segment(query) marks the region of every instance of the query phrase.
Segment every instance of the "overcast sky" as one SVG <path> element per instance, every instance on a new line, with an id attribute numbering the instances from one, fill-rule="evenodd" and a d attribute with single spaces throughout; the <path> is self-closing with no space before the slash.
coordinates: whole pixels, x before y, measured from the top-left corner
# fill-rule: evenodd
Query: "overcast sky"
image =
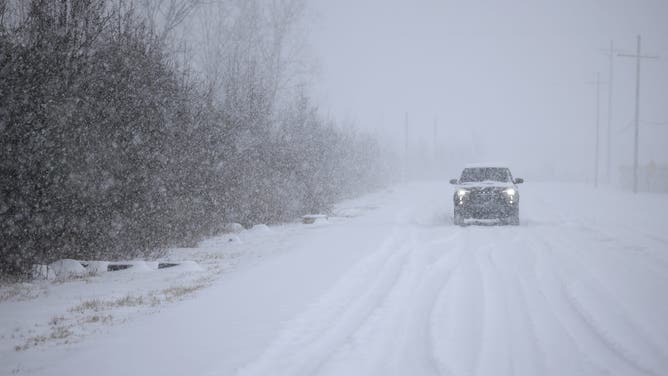
<path id="1" fill-rule="evenodd" d="M 316 90 L 322 109 L 338 119 L 354 121 L 360 127 L 396 139 L 403 134 L 404 113 L 408 112 L 411 144 L 432 143 L 432 125 L 437 118 L 439 148 L 462 156 L 461 161 L 450 159 L 453 164 L 469 161 L 504 161 L 529 174 L 544 168 L 562 175 L 585 176 L 593 171 L 596 104 L 595 87 L 589 84 L 600 71 L 602 80 L 608 80 L 608 58 L 598 49 L 606 49 L 612 39 L 618 49 L 634 53 L 637 34 L 642 34 L 644 52 L 663 56 L 663 60 L 642 62 L 641 119 L 652 122 L 668 122 L 668 0 L 624 0 L 599 1 L 589 0 L 531 1 L 433 0 L 312 0 L 312 6 L 318 16 L 313 28 L 313 47 L 321 65 Z M 632 163 L 632 129 L 628 128 L 633 118 L 635 67 L 632 59 L 615 58 L 613 122 L 613 167 Z M 641 162 L 668 163 L 668 126 L 648 125 L 641 127 Z M 601 156 L 605 159 L 605 142 L 607 126 L 607 87 L 601 87 Z"/>

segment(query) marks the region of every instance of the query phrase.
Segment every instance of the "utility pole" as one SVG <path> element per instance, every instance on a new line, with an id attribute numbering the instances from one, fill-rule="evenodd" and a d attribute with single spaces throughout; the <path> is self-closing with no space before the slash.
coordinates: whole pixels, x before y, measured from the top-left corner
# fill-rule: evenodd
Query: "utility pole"
<path id="1" fill-rule="evenodd" d="M 614 43 L 611 39 L 609 49 L 607 55 L 609 58 L 608 96 L 607 132 L 606 162 L 606 183 L 610 184 L 611 180 L 611 144 L 612 122 L 612 109 L 613 89 L 614 67 Z"/>
<path id="2" fill-rule="evenodd" d="M 408 112 L 405 113 L 404 126 L 404 142 L 405 140 L 404 149 L 404 168 L 403 179 L 405 183 L 407 180 L 408 171 L 409 153 L 409 129 Z"/>
<path id="3" fill-rule="evenodd" d="M 408 112 L 405 113 L 404 126 L 404 136 L 405 146 L 404 144 L 405 149 L 405 153 L 406 157 L 408 157 L 409 143 L 409 137 L 408 139 L 409 129 Z"/>
<path id="4" fill-rule="evenodd" d="M 630 57 L 636 59 L 636 98 L 635 102 L 634 129 L 634 147 L 633 184 L 633 192 L 637 194 L 638 186 L 638 176 L 639 132 L 639 125 L 640 109 L 639 105 L 640 93 L 640 67 L 641 59 L 658 59 L 658 56 L 645 56 L 641 54 L 641 36 L 637 35 L 637 49 L 635 55 L 627 54 L 617 54 L 621 57 Z"/>
<path id="5" fill-rule="evenodd" d="M 600 75 L 601 74 L 597 73 L 596 84 L 596 139 L 595 154 L 596 152 L 595 159 L 595 170 L 594 185 L 596 189 L 598 187 L 599 165 L 599 152 L 600 144 L 599 140 L 600 130 L 600 87 L 601 83 L 600 79 Z"/>
<path id="6" fill-rule="evenodd" d="M 596 81 L 590 84 L 596 85 L 596 131 L 595 152 L 594 175 L 594 187 L 597 188 L 598 187 L 599 167 L 600 142 L 599 138 L 600 132 L 600 86 L 606 83 L 600 80 L 600 73 L 597 72 L 596 77 Z"/>
<path id="7" fill-rule="evenodd" d="M 438 118 L 436 117 L 434 118 L 433 127 L 433 138 L 432 142 L 433 146 L 434 159 L 436 159 L 438 147 L 438 128 L 437 130 L 438 124 Z"/>
<path id="8" fill-rule="evenodd" d="M 432 162 L 433 166 L 432 170 L 434 180 L 439 176 L 438 172 L 439 168 L 438 163 L 438 128 L 437 130 L 438 124 L 438 119 L 435 115 L 433 125 L 432 148 L 433 146 L 433 157 Z"/>

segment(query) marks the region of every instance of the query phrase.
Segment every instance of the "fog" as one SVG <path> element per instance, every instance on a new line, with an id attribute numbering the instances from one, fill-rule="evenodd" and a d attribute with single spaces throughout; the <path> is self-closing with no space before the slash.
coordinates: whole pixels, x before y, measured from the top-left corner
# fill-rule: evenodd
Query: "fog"
<path id="1" fill-rule="evenodd" d="M 659 165 L 668 163 L 668 115 L 668 2 L 619 0 L 607 1 L 577 0 L 528 2 L 515 0 L 502 2 L 484 1 L 451 1 L 347 0 L 333 1 L 315 0 L 312 45 L 320 64 L 317 91 L 321 107 L 331 116 L 377 134 L 404 154 L 404 126 L 407 113 L 409 150 L 438 156 L 437 173 L 444 176 L 456 173 L 463 163 L 474 161 L 507 162 L 517 174 L 536 179 L 593 181 L 596 116 L 596 89 L 592 84 L 598 71 L 603 81 L 608 81 L 609 60 L 606 54 L 612 40 L 618 52 L 635 53 L 637 34 L 642 35 L 643 54 L 663 56 L 658 60 L 642 60 L 641 77 L 641 118 L 639 160 L 641 167 L 652 161 Z M 611 144 L 611 180 L 618 185 L 620 167 L 633 164 L 633 129 L 635 90 L 635 59 L 615 57 L 614 68 Z M 600 109 L 600 180 L 606 182 L 606 153 L 608 84 L 601 86 Z"/>
<path id="2" fill-rule="evenodd" d="M 44 265 L 62 258 L 144 257 L 169 246 L 195 243 L 235 222 L 245 226 L 286 222 L 310 213 L 327 212 L 335 203 L 403 181 L 456 178 L 464 164 L 480 162 L 507 163 L 515 176 L 531 181 L 601 182 L 628 190 L 668 192 L 668 25 L 668 2 L 631 0 L 535 2 L 433 1 L 215 0 L 49 1 L 0 1 L 0 76 L 0 212 L 4 244 L 0 252 L 0 270 L 16 276 L 29 274 L 34 264 Z M 616 55 L 634 54 L 638 34 L 644 38 L 642 54 L 656 57 L 642 60 L 639 173 L 633 180 L 636 59 Z M 614 81 L 592 86 L 595 77 L 608 79 L 610 54 L 614 55 Z M 611 107 L 607 100 L 611 82 L 614 89 Z M 608 133 L 608 112 L 614 114 Z M 600 173 L 594 174 L 596 155 Z M 611 40 L 617 48 L 609 54 Z"/>
<path id="3" fill-rule="evenodd" d="M 639 375 L 668 375 L 668 47 L 668 0 L 447 1 L 443 0 L 0 0 L 0 375 L 117 376 L 119 367 L 131 375 L 310 375 Z M 640 83 L 640 117 L 637 110 L 636 83 Z M 635 75 L 642 57 L 642 81 Z M 642 53 L 635 51 L 642 35 Z"/>

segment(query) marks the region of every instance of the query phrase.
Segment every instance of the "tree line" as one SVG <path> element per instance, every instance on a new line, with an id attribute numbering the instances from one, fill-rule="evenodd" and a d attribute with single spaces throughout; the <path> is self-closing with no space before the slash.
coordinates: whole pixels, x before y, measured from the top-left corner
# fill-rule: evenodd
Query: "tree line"
<path id="1" fill-rule="evenodd" d="M 0 0 L 0 239 L 0 276 L 28 276 L 33 264 L 45 264 L 61 258 L 90 259 L 122 259 L 152 256 L 173 245 L 190 245 L 207 236 L 219 233 L 227 222 L 238 222 L 247 225 L 290 221 L 304 214 L 327 211 L 332 203 L 383 186 L 388 175 L 380 145 L 370 137 L 345 129 L 321 116 L 295 72 L 287 35 L 303 4 L 295 1 L 227 1 L 216 37 L 207 37 L 216 47 L 206 49 L 207 63 L 196 69 L 186 59 L 188 48 L 181 49 L 165 35 L 186 12 L 196 8 L 196 2 L 165 2 L 174 7 L 175 20 L 149 18 L 151 1 L 143 0 L 145 7 L 131 2 L 99 0 Z"/>

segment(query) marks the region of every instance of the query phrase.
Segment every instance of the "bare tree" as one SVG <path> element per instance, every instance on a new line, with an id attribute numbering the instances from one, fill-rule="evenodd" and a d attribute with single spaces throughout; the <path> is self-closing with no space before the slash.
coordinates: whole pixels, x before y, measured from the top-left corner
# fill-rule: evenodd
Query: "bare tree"
<path id="1" fill-rule="evenodd" d="M 8 6 L 8 0 L 0 0 L 0 26 L 3 26 L 5 23 L 5 16 L 7 12 Z"/>
<path id="2" fill-rule="evenodd" d="M 269 13 L 270 17 L 268 21 L 271 28 L 270 48 L 266 49 L 266 59 L 271 63 L 272 75 L 276 78 L 273 85 L 271 94 L 273 98 L 277 97 L 280 90 L 288 88 L 297 81 L 304 79 L 301 74 L 306 63 L 306 58 L 303 53 L 305 41 L 299 31 L 299 27 L 306 8 L 305 0 L 272 0 L 269 6 Z"/>
<path id="3" fill-rule="evenodd" d="M 196 8 L 205 2 L 205 0 L 137 0 L 144 11 L 144 14 L 152 29 L 158 34 L 159 38 L 162 42 L 166 41 L 170 34 L 186 20 L 193 12 Z"/>
<path id="4" fill-rule="evenodd" d="M 20 0 L 0 0 L 0 26 L 7 28 L 15 27 L 27 17 L 31 3 L 30 1 Z"/>

